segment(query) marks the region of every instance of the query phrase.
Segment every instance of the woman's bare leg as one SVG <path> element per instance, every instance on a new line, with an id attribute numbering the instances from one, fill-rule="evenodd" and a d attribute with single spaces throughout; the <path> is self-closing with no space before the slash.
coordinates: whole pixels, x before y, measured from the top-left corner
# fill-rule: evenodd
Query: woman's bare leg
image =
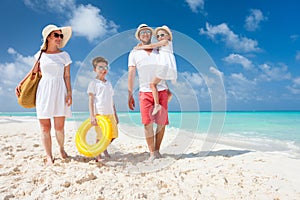
<path id="1" fill-rule="evenodd" d="M 41 135 L 42 144 L 46 152 L 47 159 L 46 161 L 46 165 L 50 165 L 54 163 L 54 161 L 52 155 L 52 148 L 51 131 L 51 123 L 50 119 L 40 119 L 39 121 L 42 134 Z"/>
<path id="2" fill-rule="evenodd" d="M 62 158 L 64 159 L 68 157 L 68 156 L 64 149 L 64 142 L 65 138 L 64 131 L 65 117 L 54 117 L 54 124 L 56 136 L 57 141 L 60 148 L 60 153 Z"/>

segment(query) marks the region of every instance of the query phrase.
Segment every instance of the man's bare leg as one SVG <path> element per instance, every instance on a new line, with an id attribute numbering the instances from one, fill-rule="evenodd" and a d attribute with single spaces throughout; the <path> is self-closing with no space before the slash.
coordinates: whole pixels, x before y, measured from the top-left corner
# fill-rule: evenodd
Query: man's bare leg
<path id="1" fill-rule="evenodd" d="M 153 123 L 146 125 L 144 125 L 144 129 L 146 140 L 150 154 L 149 160 L 151 161 L 155 159 L 155 154 L 154 156 L 155 148 L 154 134 L 153 127 Z"/>
<path id="2" fill-rule="evenodd" d="M 155 138 L 155 155 L 157 158 L 161 158 L 162 157 L 160 153 L 160 147 L 164 136 L 165 130 L 165 125 L 157 125 L 157 128 Z"/>

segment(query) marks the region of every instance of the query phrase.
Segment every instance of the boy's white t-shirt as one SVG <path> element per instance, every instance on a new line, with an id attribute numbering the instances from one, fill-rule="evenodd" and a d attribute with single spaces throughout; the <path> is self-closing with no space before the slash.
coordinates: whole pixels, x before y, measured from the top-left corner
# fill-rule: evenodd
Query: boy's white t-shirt
<path id="1" fill-rule="evenodd" d="M 112 86 L 110 82 L 108 81 L 104 82 L 98 79 L 94 79 L 94 80 L 90 82 L 87 90 L 88 95 L 90 93 L 94 95 L 95 110 L 95 114 L 107 115 L 114 114 L 113 104 L 114 106 L 113 99 L 114 91 Z"/>

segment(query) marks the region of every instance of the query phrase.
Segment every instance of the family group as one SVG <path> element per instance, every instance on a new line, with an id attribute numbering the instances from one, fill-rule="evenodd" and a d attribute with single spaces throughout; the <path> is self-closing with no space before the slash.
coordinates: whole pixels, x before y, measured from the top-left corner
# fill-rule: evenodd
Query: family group
<path id="1" fill-rule="evenodd" d="M 166 26 L 158 27 L 154 30 L 146 24 L 140 24 L 135 33 L 135 37 L 139 41 L 137 45 L 131 49 L 128 58 L 128 106 L 131 110 L 135 109 L 134 91 L 133 91 L 136 74 L 138 74 L 139 84 L 139 101 L 141 117 L 147 145 L 150 153 L 149 161 L 161 158 L 160 148 L 165 132 L 165 126 L 169 124 L 168 115 L 168 102 L 171 100 L 172 96 L 166 81 L 169 80 L 176 83 L 177 75 L 176 61 L 173 52 L 173 47 L 172 42 L 173 38 L 171 30 Z M 71 117 L 72 93 L 70 68 L 72 61 L 69 54 L 65 51 L 61 50 L 67 43 L 71 37 L 72 33 L 72 27 L 58 27 L 50 23 L 42 30 L 43 42 L 41 48 L 34 56 L 37 63 L 18 85 L 15 90 L 16 96 L 20 96 L 22 85 L 30 73 L 41 73 L 42 77 L 38 84 L 36 95 L 36 112 L 40 127 L 42 142 L 46 155 L 45 164 L 52 165 L 55 159 L 52 154 L 51 123 L 51 119 L 53 119 L 55 134 L 60 150 L 61 157 L 64 159 L 68 157 L 64 147 L 65 134 L 64 131 L 66 117 Z M 91 80 L 88 86 L 87 90 L 90 119 L 91 124 L 95 126 L 97 134 L 96 143 L 101 135 L 97 122 L 97 115 L 109 117 L 112 124 L 112 138 L 111 142 L 118 137 L 118 129 L 117 125 L 119 121 L 113 99 L 114 91 L 112 84 L 106 77 L 109 70 L 109 62 L 105 57 L 97 56 L 92 61 L 92 69 L 95 73 L 95 79 Z M 100 162 L 103 159 L 100 154 L 95 159 Z M 157 37 L 157 42 L 153 43 L 151 41 L 153 36 Z M 109 153 L 105 149 L 104 153 L 105 157 L 110 157 Z M 154 131 L 154 123 L 158 125 Z"/>

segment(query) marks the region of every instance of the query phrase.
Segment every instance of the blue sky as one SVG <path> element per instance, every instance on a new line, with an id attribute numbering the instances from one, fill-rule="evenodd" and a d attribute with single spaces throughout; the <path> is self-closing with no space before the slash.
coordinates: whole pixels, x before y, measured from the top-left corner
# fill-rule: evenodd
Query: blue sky
<path id="1" fill-rule="evenodd" d="M 74 103 L 73 111 L 87 111 L 87 103 L 86 88 L 89 81 L 94 77 L 90 63 L 93 56 L 104 55 L 112 62 L 108 77 L 114 85 L 116 93 L 115 101 L 118 111 L 127 111 L 127 55 L 138 41 L 134 37 L 134 31 L 139 24 L 145 23 L 154 28 L 163 25 L 167 25 L 174 31 L 174 52 L 176 56 L 179 78 L 176 85 L 169 84 L 175 98 L 170 104 L 170 110 L 216 110 L 220 109 L 233 110 L 300 110 L 300 27 L 297 21 L 300 17 L 300 4 L 295 0 L 280 1 L 256 0 L 245 0 L 241 1 L 233 0 L 155 0 L 151 1 L 137 0 L 122 1 L 112 0 L 83 1 L 67 0 L 25 0 L 21 1 L 2 0 L 0 10 L 1 35 L 0 58 L 0 106 L 0 112 L 15 111 L 35 111 L 21 108 L 18 104 L 13 90 L 17 84 L 30 69 L 33 64 L 33 56 L 39 49 L 42 37 L 41 32 L 44 26 L 51 24 L 62 26 L 70 25 L 73 29 L 73 35 L 64 50 L 69 53 L 73 61 L 71 67 Z"/>

